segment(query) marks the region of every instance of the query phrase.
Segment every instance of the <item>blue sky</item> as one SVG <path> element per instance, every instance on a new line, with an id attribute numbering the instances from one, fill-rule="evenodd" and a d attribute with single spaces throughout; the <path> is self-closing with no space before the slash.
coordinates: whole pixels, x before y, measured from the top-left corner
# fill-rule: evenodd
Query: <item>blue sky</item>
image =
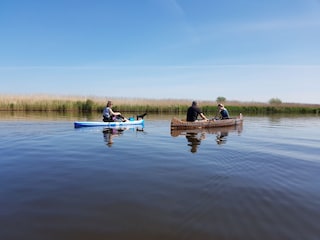
<path id="1" fill-rule="evenodd" d="M 280 98 L 283 102 L 320 103 L 320 0 L 271 0 L 267 1 L 239 0 L 216 1 L 212 0 L 58 0 L 51 1 L 33 0 L 1 0 L 0 5 L 0 94 L 41 94 L 119 97 L 212 100 L 221 95 L 229 100 L 266 102 L 273 98 Z"/>

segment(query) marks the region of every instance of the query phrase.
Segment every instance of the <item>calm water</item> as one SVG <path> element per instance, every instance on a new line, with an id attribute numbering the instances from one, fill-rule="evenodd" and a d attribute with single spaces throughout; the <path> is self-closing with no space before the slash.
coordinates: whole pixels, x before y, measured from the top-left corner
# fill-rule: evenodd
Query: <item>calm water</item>
<path id="1" fill-rule="evenodd" d="M 242 128 L 232 128 L 207 131 L 170 132 L 170 116 L 147 116 L 144 127 L 116 130 L 109 130 L 101 128 L 73 129 L 73 121 L 85 118 L 57 116 L 7 116 L 2 114 L 0 118 L 0 184 L 0 239 L 141 239 L 200 239 L 265 240 L 280 239 L 315 240 L 320 238 L 320 117 L 246 117 Z"/>

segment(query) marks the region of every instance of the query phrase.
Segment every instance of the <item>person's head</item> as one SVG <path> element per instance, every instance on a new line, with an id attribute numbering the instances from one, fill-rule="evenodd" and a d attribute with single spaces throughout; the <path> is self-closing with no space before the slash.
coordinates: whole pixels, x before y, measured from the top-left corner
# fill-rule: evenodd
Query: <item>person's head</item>
<path id="1" fill-rule="evenodd" d="M 111 107 L 112 105 L 112 101 L 108 101 L 107 103 L 107 107 Z"/>
<path id="2" fill-rule="evenodd" d="M 192 106 L 197 106 L 197 102 L 195 101 L 193 101 L 192 104 Z"/>
<path id="3" fill-rule="evenodd" d="M 220 103 L 218 104 L 218 108 L 224 108 L 224 105 Z"/>

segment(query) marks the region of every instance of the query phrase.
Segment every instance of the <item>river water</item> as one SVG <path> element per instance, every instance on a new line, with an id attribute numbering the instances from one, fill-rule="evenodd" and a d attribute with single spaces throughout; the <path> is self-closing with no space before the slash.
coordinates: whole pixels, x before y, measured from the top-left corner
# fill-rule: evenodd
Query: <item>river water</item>
<path id="1" fill-rule="evenodd" d="M 205 131 L 170 131 L 170 116 L 146 116 L 144 126 L 125 129 L 104 129 L 100 127 L 74 129 L 72 121 L 88 119 L 83 117 L 2 114 L 0 118 L 0 184 L 0 239 L 78 239 L 177 239 L 286 240 L 315 240 L 320 238 L 320 116 L 257 116 L 245 117 L 243 126 Z"/>

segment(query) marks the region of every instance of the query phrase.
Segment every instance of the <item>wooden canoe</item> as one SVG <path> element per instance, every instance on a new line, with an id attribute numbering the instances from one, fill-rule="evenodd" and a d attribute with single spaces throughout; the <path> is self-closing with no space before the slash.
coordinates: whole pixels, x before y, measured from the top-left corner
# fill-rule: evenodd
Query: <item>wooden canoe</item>
<path id="1" fill-rule="evenodd" d="M 212 128 L 223 127 L 239 125 L 243 123 L 243 117 L 241 113 L 238 117 L 229 119 L 219 120 L 214 119 L 206 121 L 207 120 L 199 120 L 194 122 L 190 122 L 183 120 L 181 120 L 175 117 L 171 120 L 171 130 L 178 129 L 188 129 L 207 128 Z"/>
<path id="2" fill-rule="evenodd" d="M 243 129 L 243 124 L 240 124 L 236 125 L 222 127 L 206 128 L 202 128 L 184 129 L 171 129 L 171 133 L 170 131 L 172 137 L 184 136 L 191 133 L 192 134 L 218 134 L 222 132 L 224 133 L 235 132 L 241 133 Z"/>

